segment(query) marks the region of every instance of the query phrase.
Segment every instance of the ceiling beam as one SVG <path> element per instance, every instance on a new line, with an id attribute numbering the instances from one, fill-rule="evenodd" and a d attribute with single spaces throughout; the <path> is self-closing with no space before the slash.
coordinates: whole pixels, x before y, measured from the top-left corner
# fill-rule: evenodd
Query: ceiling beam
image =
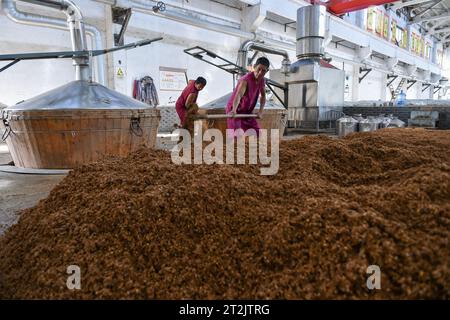
<path id="1" fill-rule="evenodd" d="M 450 12 L 446 12 L 446 13 L 438 15 L 426 17 L 415 17 L 407 24 L 413 24 L 420 23 L 426 21 L 434 20 L 438 20 L 450 18 Z"/>
<path id="2" fill-rule="evenodd" d="M 433 0 L 410 0 L 408 1 L 399 1 L 393 4 L 392 4 L 390 8 L 393 10 L 397 10 L 404 7 L 409 6 L 411 6 L 423 3 L 431 2 Z"/>
<path id="3" fill-rule="evenodd" d="M 420 17 L 422 16 L 431 9 L 435 7 L 437 5 L 443 1 L 441 0 L 435 0 L 437 1 L 433 1 L 435 2 L 417 14 L 416 15 L 415 17 Z"/>
<path id="4" fill-rule="evenodd" d="M 427 34 L 432 35 L 441 33 L 445 33 L 450 31 L 450 27 L 446 27 L 446 28 L 437 29 L 433 29 L 428 32 Z"/>
<path id="5" fill-rule="evenodd" d="M 444 45 L 448 43 L 450 43 L 450 35 L 448 35 L 442 38 L 440 39 L 442 40 L 438 41 Z"/>
<path id="6" fill-rule="evenodd" d="M 441 26 L 446 24 L 450 21 L 448 21 L 444 19 L 442 20 L 440 20 L 433 24 L 432 27 L 426 32 L 431 32 L 437 29 Z"/>

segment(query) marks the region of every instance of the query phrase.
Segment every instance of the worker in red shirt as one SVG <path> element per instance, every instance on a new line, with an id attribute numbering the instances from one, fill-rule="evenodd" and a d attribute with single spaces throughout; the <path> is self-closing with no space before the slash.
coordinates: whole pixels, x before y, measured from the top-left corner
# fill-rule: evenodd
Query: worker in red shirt
<path id="1" fill-rule="evenodd" d="M 236 114 L 250 114 L 251 116 L 260 96 L 260 107 L 258 113 L 258 118 L 262 118 L 263 110 L 266 102 L 265 85 L 265 80 L 264 75 L 269 71 L 270 63 L 268 59 L 264 57 L 259 57 L 254 66 L 254 70 L 241 77 L 235 90 L 229 100 L 226 107 L 226 113 L 233 116 L 227 119 L 227 128 L 232 129 L 231 133 L 235 136 L 239 136 L 241 134 L 240 129 L 245 133 L 250 129 L 254 130 L 257 136 L 259 136 L 260 127 L 255 118 L 234 118 Z"/>
<path id="2" fill-rule="evenodd" d="M 180 119 L 180 123 L 181 127 L 185 127 L 186 123 L 186 117 L 188 114 L 188 110 L 190 114 L 191 113 L 195 114 L 198 107 L 196 104 L 197 96 L 198 98 L 198 92 L 202 90 L 206 85 L 207 82 L 205 78 L 199 77 L 195 80 L 190 80 L 187 85 L 178 99 L 176 103 L 176 110 L 178 115 Z"/>

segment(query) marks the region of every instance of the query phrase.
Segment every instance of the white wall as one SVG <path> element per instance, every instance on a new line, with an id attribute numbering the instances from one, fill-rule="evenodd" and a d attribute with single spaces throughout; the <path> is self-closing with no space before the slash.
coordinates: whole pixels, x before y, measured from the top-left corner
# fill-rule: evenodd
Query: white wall
<path id="1" fill-rule="evenodd" d="M 161 105 L 177 99 L 179 93 L 159 91 L 159 67 L 187 69 L 188 78 L 194 79 L 199 76 L 205 77 L 209 83 L 199 96 L 198 102 L 202 104 L 215 99 L 233 90 L 233 79 L 230 74 L 215 67 L 198 60 L 184 53 L 184 49 L 198 45 L 212 51 L 235 63 L 237 59 L 237 53 L 242 40 L 237 37 L 206 30 L 174 21 L 134 11 L 127 29 L 125 43 L 161 36 L 165 39 L 147 46 L 125 51 L 119 51 L 111 54 L 113 67 L 110 67 L 110 72 L 114 72 L 114 81 L 111 86 L 118 91 L 128 95 L 132 95 L 132 83 L 135 78 L 150 75 L 154 80 L 159 94 Z M 73 80 L 75 71 L 69 58 L 59 60 L 40 60 L 21 62 L 10 69 L 0 73 L 0 100 L 7 104 L 11 104 L 27 99 Z M 71 50 L 69 33 L 62 30 L 16 24 L 0 13 L 0 23 L 3 29 L 11 32 L 0 33 L 0 54 L 18 52 Z M 84 12 L 87 21 L 101 27 L 102 8 L 99 8 L 99 3 L 76 1 Z M 222 7 L 226 16 L 236 20 L 236 11 L 214 3 L 210 4 L 217 11 Z M 285 29 L 268 20 L 264 25 L 265 30 L 273 29 L 278 35 Z M 282 58 L 278 56 L 268 55 L 273 68 L 280 68 Z M 39 8 L 41 14 L 51 14 L 58 18 L 60 13 Z M 126 74 L 121 78 L 116 75 L 119 65 Z M 291 60 L 295 60 L 295 53 L 290 51 Z M 118 32 L 120 26 L 114 26 L 114 31 Z"/>
<path id="2" fill-rule="evenodd" d="M 155 45 L 125 52 L 126 60 L 126 76 L 123 80 L 116 79 L 117 89 L 128 95 L 132 94 L 132 83 L 135 78 L 140 78 L 146 75 L 152 76 L 159 94 L 160 102 L 163 105 L 168 105 L 169 97 L 172 97 L 172 101 L 176 100 L 179 93 L 174 92 L 160 91 L 159 67 L 164 67 L 186 69 L 187 73 L 189 79 L 195 79 L 199 76 L 203 76 L 209 82 L 199 96 L 198 103 L 202 104 L 219 97 L 232 90 L 233 81 L 231 75 L 221 70 L 196 59 L 184 53 L 185 46 L 174 44 L 169 44 L 160 42 Z M 216 53 L 227 58 L 235 60 L 231 52 L 215 50 Z M 136 41 L 139 39 L 127 38 L 131 41 Z"/>
<path id="3" fill-rule="evenodd" d="M 153 16 L 140 13 L 136 13 L 131 20 L 125 38 L 126 43 L 137 41 L 147 38 L 161 36 L 165 39 L 148 46 L 126 51 L 119 51 L 114 54 L 114 64 L 118 67 L 118 60 L 122 61 L 122 65 L 126 72 L 126 77 L 121 79 L 115 78 L 116 90 L 128 95 L 132 95 L 132 83 L 134 79 L 148 75 L 152 77 L 158 91 L 161 105 L 171 105 L 175 103 L 168 103 L 169 99 L 174 102 L 178 97 L 179 92 L 168 92 L 160 91 L 159 82 L 159 67 L 186 69 L 189 80 L 201 76 L 206 77 L 208 84 L 199 96 L 198 103 L 203 104 L 219 97 L 232 90 L 233 82 L 231 74 L 192 57 L 182 51 L 188 48 L 196 46 L 200 46 L 234 62 L 236 61 L 238 49 L 240 45 L 239 38 L 210 31 Z"/>
<path id="4" fill-rule="evenodd" d="M 74 79 L 75 71 L 73 66 L 71 60 L 61 59 L 56 60 L 37 60 L 21 61 L 8 69 L 0 73 L 0 101 L 8 105 L 14 104 L 18 102 L 32 97 L 66 83 Z M 16 24 L 8 19 L 2 14 L 0 14 L 0 24 L 2 32 L 0 34 L 0 54 L 55 51 L 70 50 L 70 38 L 68 32 L 46 28 L 34 27 L 31 30 L 28 26 Z M 0 62 L 0 66 L 4 66 L 11 61 L 6 62 Z"/>
<path id="5" fill-rule="evenodd" d="M 384 93 L 381 91 L 385 91 L 385 85 L 383 85 L 383 79 L 386 75 L 383 73 L 373 70 L 365 77 L 359 85 L 359 93 L 358 100 L 381 100 L 385 101 L 384 98 L 382 100 L 381 98 Z"/>
<path id="6" fill-rule="evenodd" d="M 109 64 L 107 68 L 110 80 L 110 87 L 131 96 L 133 78 L 145 75 L 152 76 L 159 91 L 159 67 L 169 67 L 186 69 L 190 79 L 202 75 L 208 80 L 208 84 L 199 97 L 200 104 L 213 100 L 231 91 L 233 82 L 230 74 L 191 57 L 183 52 L 184 49 L 198 45 L 206 48 L 234 62 L 236 61 L 238 48 L 244 39 L 187 25 L 160 17 L 134 12 L 126 33 L 125 43 L 143 39 L 162 36 L 164 40 L 148 46 L 126 51 L 119 51 L 105 57 Z M 27 99 L 73 80 L 75 75 L 71 60 L 61 59 L 59 60 L 38 60 L 19 63 L 0 74 L 0 102 L 11 104 Z M 47 28 L 21 25 L 13 22 L 0 11 L 0 54 L 42 51 L 71 50 L 69 32 Z M 389 98 L 382 73 L 373 70 L 360 84 L 357 84 L 359 66 L 345 63 L 348 90 L 345 94 L 345 100 L 376 100 Z M 112 30 L 118 31 L 119 26 L 109 27 L 110 15 L 109 6 L 98 2 L 85 0 L 74 0 L 82 9 L 87 23 L 93 24 L 102 31 L 104 47 L 111 46 Z M 208 0 L 185 2 L 186 7 L 193 8 L 198 12 L 228 20 L 233 24 L 241 23 L 242 15 L 240 10 Z M 295 32 L 288 27 L 286 33 L 283 25 L 265 19 L 259 30 L 278 39 L 295 37 Z M 26 10 L 32 9 L 32 13 L 49 15 L 63 19 L 64 15 L 56 11 L 31 5 L 18 6 Z M 350 59 L 354 54 L 354 50 L 339 47 L 331 48 L 336 56 Z M 165 104 L 176 99 L 175 93 L 159 92 L 161 103 Z M 422 93 L 419 86 L 407 94 L 416 97 L 429 97 L 429 91 Z M 269 55 L 273 69 L 281 66 L 281 57 Z M 285 14 L 295 16 L 295 1 L 289 0 L 286 6 L 290 8 Z M 278 6 L 276 1 L 264 1 L 269 6 L 281 12 L 286 9 Z M 126 76 L 119 78 L 116 74 L 120 59 Z M 337 59 L 333 62 L 338 68 L 342 68 L 342 62 Z M 296 60 L 295 51 L 289 51 L 292 62 Z M 0 66 L 7 64 L 0 61 Z"/>

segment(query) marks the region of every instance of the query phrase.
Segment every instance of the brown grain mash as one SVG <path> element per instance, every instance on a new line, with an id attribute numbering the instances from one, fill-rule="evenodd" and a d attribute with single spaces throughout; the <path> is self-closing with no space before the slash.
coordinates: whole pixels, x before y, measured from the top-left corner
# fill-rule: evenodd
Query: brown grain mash
<path id="1" fill-rule="evenodd" d="M 433 131 L 418 129 L 388 129 L 370 133 L 355 134 L 342 139 L 314 136 L 283 142 L 280 149 L 280 170 L 276 176 L 260 176 L 257 166 L 227 165 L 173 165 L 167 151 L 141 150 L 125 158 L 114 158 L 83 166 L 73 171 L 39 204 L 23 212 L 18 223 L 10 228 L 0 240 L 0 298 L 49 298 L 214 299 L 243 299 L 414 298 L 450 299 L 450 131 Z M 368 291 L 366 269 L 370 264 L 381 267 L 381 290 Z M 70 291 L 66 286 L 68 265 L 78 265 L 81 269 L 81 290 Z"/>

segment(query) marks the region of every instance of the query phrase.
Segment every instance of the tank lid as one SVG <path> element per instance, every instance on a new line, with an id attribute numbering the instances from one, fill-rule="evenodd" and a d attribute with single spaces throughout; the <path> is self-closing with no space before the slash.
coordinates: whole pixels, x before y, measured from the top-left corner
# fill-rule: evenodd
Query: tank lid
<path id="1" fill-rule="evenodd" d="M 30 99 L 12 106 L 7 107 L 7 110 L 19 110 L 23 111 L 30 110 L 46 110 L 69 109 L 146 109 L 152 107 L 116 91 L 110 89 L 98 83 L 81 80 L 77 80 L 56 88 Z"/>
<path id="2" fill-rule="evenodd" d="M 391 123 L 402 124 L 406 123 L 405 122 L 396 117 L 394 117 L 391 121 Z"/>
<path id="3" fill-rule="evenodd" d="M 338 119 L 337 118 L 337 122 L 344 123 L 357 123 L 358 121 L 352 117 L 347 115 L 346 115 L 342 117 Z"/>

